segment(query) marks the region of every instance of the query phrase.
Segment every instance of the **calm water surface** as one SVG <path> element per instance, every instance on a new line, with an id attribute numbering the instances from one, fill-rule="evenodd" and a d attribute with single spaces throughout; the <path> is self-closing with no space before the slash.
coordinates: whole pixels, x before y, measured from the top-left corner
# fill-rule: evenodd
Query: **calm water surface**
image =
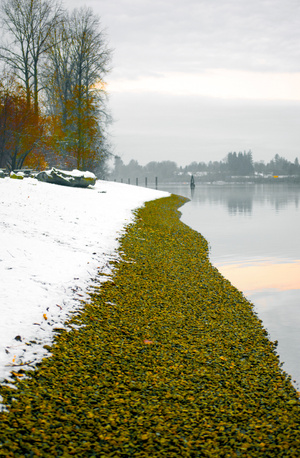
<path id="1" fill-rule="evenodd" d="M 210 260 L 227 279 L 242 292 L 254 305 L 254 309 L 262 320 L 272 340 L 278 340 L 278 352 L 285 371 L 291 375 L 297 388 L 300 388 L 300 244 L 299 240 L 300 226 L 300 186 L 280 184 L 272 185 L 197 185 L 192 196 L 189 186 L 167 186 L 162 189 L 188 197 L 192 200 L 181 207 L 182 221 L 202 234 L 210 244 Z"/>

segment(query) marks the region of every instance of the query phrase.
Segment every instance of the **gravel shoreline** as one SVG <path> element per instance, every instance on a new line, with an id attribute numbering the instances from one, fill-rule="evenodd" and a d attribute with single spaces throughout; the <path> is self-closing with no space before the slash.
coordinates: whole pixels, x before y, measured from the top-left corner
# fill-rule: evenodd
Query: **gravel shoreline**
<path id="1" fill-rule="evenodd" d="M 121 259 L 114 263 L 114 273 L 91 294 L 91 302 L 85 304 L 82 312 L 70 321 L 71 331 L 59 330 L 53 346 L 48 348 L 52 356 L 43 360 L 33 372 L 15 372 L 15 388 L 0 386 L 0 392 L 10 411 L 0 413 L 0 456 L 11 457 L 164 457 L 298 457 L 300 448 L 300 408 L 299 397 L 288 375 L 281 369 L 275 343 L 270 341 L 262 323 L 254 313 L 252 304 L 210 264 L 207 242 L 201 235 L 179 221 L 178 207 L 187 200 L 177 195 L 149 202 L 136 212 L 135 222 L 127 227 L 120 246 Z"/>

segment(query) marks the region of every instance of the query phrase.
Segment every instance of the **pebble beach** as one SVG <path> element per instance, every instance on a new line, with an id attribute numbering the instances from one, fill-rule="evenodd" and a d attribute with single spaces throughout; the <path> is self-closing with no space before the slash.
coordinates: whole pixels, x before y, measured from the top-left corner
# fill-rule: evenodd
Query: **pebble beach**
<path id="1" fill-rule="evenodd" d="M 270 340 L 261 322 L 253 311 L 253 305 L 210 264 L 207 241 L 197 232 L 180 222 L 178 209 L 187 199 L 173 195 L 148 202 L 134 212 L 134 219 L 126 227 L 119 240 L 118 257 L 111 261 L 112 269 L 109 273 L 101 272 L 81 310 L 68 320 L 67 327 L 57 327 L 53 344 L 45 347 L 49 353 L 33 371 L 17 370 L 12 374 L 13 384 L 2 384 L 0 390 L 6 409 L 1 413 L 0 456 L 11 457 L 52 456 L 119 457 L 298 457 L 300 448 L 300 410 L 299 395 L 293 386 L 290 377 L 281 369 L 275 343 Z"/>

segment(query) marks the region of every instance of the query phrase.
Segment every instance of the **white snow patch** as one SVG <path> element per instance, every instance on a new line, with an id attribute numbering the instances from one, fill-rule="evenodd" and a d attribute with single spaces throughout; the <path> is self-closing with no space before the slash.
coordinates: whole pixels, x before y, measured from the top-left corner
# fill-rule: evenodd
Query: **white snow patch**
<path id="1" fill-rule="evenodd" d="M 61 327 L 71 313 L 80 309 L 82 299 L 88 299 L 88 292 L 99 270 L 105 273 L 111 273 L 109 261 L 117 257 L 118 240 L 127 224 L 133 220 L 133 210 L 141 206 L 147 201 L 170 195 L 165 192 L 123 184 L 103 181 L 98 181 L 93 188 L 71 188 L 40 182 L 34 179 L 14 180 L 5 178 L 0 180 L 0 375 L 0 382 L 8 379 L 12 370 L 18 370 L 22 364 L 27 370 L 48 353 L 42 346 L 52 342 L 54 327 Z"/>

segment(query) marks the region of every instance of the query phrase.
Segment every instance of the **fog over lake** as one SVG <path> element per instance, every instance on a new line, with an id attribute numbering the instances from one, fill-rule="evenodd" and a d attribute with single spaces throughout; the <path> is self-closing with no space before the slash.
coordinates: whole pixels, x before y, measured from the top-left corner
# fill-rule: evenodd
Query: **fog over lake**
<path id="1" fill-rule="evenodd" d="M 262 320 L 272 340 L 278 340 L 278 352 L 285 371 L 292 376 L 296 387 L 300 387 L 300 244 L 299 240 L 300 212 L 300 186 L 281 183 L 271 184 L 197 185 L 192 196 L 189 186 L 163 186 L 162 189 L 188 197 L 192 200 L 179 209 L 182 213 L 181 221 L 204 235 L 210 246 L 210 260 L 226 278 L 243 293 L 255 305 L 254 309 Z"/>

